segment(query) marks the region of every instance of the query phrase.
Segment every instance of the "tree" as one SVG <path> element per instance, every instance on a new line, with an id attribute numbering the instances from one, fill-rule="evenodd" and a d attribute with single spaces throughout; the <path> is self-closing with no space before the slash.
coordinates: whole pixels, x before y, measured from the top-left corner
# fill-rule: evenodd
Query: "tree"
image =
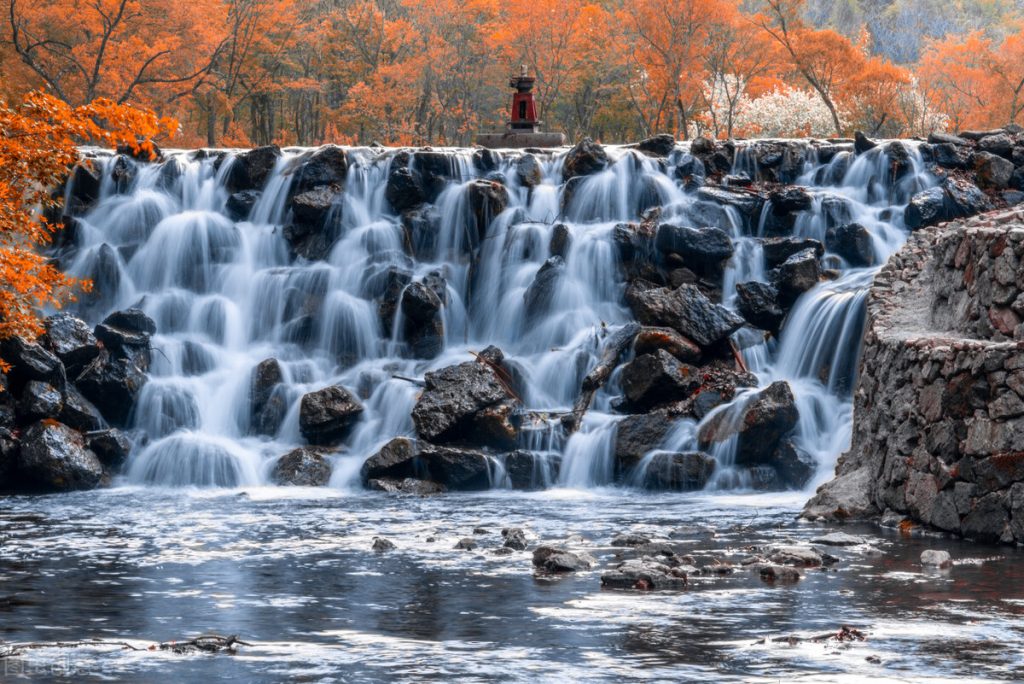
<path id="1" fill-rule="evenodd" d="M 175 121 L 159 118 L 153 113 L 118 104 L 105 98 L 76 108 L 48 94 L 32 92 L 18 105 L 0 101 L 0 340 L 19 335 L 32 340 L 43 331 L 39 311 L 45 307 L 58 308 L 74 298 L 75 289 L 91 287 L 89 283 L 70 278 L 61 272 L 38 250 L 51 242 L 53 233 L 60 228 L 43 217 L 50 210 L 59 207 L 60 199 L 52 194 L 52 189 L 59 186 L 79 158 L 77 144 L 90 143 L 109 147 L 128 146 L 136 155 L 149 156 L 154 154 L 153 139 L 172 135 L 178 126 Z M 0 360 L 0 370 L 9 370 L 7 364 Z"/>

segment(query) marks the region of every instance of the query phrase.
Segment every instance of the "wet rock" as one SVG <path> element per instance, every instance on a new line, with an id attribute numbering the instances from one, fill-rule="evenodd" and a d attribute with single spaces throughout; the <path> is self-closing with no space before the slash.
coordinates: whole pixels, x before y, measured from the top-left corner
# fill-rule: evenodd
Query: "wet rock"
<path id="1" fill-rule="evenodd" d="M 778 290 L 772 285 L 756 281 L 736 284 L 738 310 L 749 323 L 761 329 L 777 333 L 786 314 L 785 310 L 778 303 Z"/>
<path id="2" fill-rule="evenodd" d="M 947 551 L 941 550 L 936 550 L 928 549 L 921 553 L 920 561 L 922 566 L 940 568 L 944 569 L 952 566 L 952 560 L 950 555 Z"/>
<path id="3" fill-rule="evenodd" d="M 357 398 L 345 388 L 339 385 L 334 385 L 304 395 L 300 403 L 299 422 L 300 432 L 309 443 L 317 445 L 335 445 L 345 438 L 364 410 Z"/>
<path id="4" fill-rule="evenodd" d="M 637 318 L 642 324 L 650 326 L 670 327 L 704 348 L 719 342 L 743 325 L 742 319 L 724 307 L 712 303 L 696 286 L 684 284 L 674 289 L 644 286 L 634 281 L 627 290 L 626 299 Z"/>
<path id="5" fill-rule="evenodd" d="M 420 441 L 399 437 L 390 441 L 362 465 L 361 476 L 364 483 L 374 479 L 395 479 L 414 478 L 437 483 L 451 490 L 462 490 L 466 491 L 486 489 L 491 485 L 490 459 L 480 451 L 439 446 Z"/>
<path id="6" fill-rule="evenodd" d="M 736 463 L 740 465 L 754 465 L 771 464 L 772 457 L 781 439 L 795 427 L 799 417 L 791 389 L 786 381 L 777 381 L 756 393 L 738 409 L 720 411 L 702 425 L 698 434 L 698 440 L 703 448 L 726 440 L 734 436 L 737 438 Z"/>
<path id="7" fill-rule="evenodd" d="M 989 209 L 990 205 L 984 194 L 974 185 L 965 181 L 947 177 L 940 185 L 918 193 L 912 197 L 905 211 L 905 222 L 908 228 L 913 229 L 935 225 L 944 221 L 971 216 Z"/>
<path id="8" fill-rule="evenodd" d="M 101 429 L 107 425 L 98 408 L 84 397 L 74 385 L 68 384 L 63 395 L 63 404 L 57 420 L 74 429 L 85 432 Z"/>
<path id="9" fill-rule="evenodd" d="M 232 193 L 243 190 L 260 190 L 264 187 L 281 155 L 281 150 L 275 145 L 269 145 L 238 154 L 233 161 L 227 177 L 228 188 Z"/>
<path id="10" fill-rule="evenodd" d="M 648 452 L 660 448 L 672 424 L 671 420 L 665 411 L 655 411 L 648 414 L 628 415 L 617 424 L 614 457 L 620 469 L 625 472 L 635 467 Z"/>
<path id="11" fill-rule="evenodd" d="M 712 227 L 698 229 L 685 226 L 677 226 L 669 224 L 660 224 L 655 239 L 656 248 L 661 252 L 678 254 L 691 269 L 701 273 L 717 274 L 721 272 L 722 262 L 730 258 L 734 252 L 732 241 L 726 233 L 720 229 Z"/>
<path id="12" fill-rule="evenodd" d="M 488 173 L 496 171 L 499 167 L 501 162 L 501 155 L 494 150 L 486 148 L 480 148 L 473 151 L 472 159 L 474 168 L 483 173 Z"/>
<path id="13" fill-rule="evenodd" d="M 693 363 L 699 360 L 701 356 L 701 349 L 693 342 L 671 328 L 659 327 L 642 327 L 634 339 L 633 346 L 636 355 L 653 354 L 662 349 L 683 363 Z"/>
<path id="14" fill-rule="evenodd" d="M 971 509 L 963 519 L 961 523 L 961 531 L 964 537 L 968 539 L 983 542 L 994 543 L 999 541 L 1009 521 L 1004 495 L 998 492 L 991 492 L 977 499 Z"/>
<path id="15" fill-rule="evenodd" d="M 626 533 L 616 535 L 610 542 L 611 546 L 624 547 L 633 547 L 648 544 L 651 542 L 651 538 L 638 534 Z"/>
<path id="16" fill-rule="evenodd" d="M 466 537 L 459 540 L 456 544 L 454 548 L 457 550 L 465 550 L 470 551 L 476 549 L 478 545 L 474 538 Z"/>
<path id="17" fill-rule="evenodd" d="M 867 541 L 862 537 L 855 536 L 844 532 L 833 532 L 811 539 L 812 543 L 830 546 L 854 546 L 863 544 Z"/>
<path id="18" fill-rule="evenodd" d="M 596 561 L 592 556 L 583 552 L 572 551 L 564 547 L 559 547 L 543 545 L 534 550 L 532 562 L 535 568 L 554 573 L 573 572 L 583 570 L 589 570 Z"/>
<path id="19" fill-rule="evenodd" d="M 323 454 L 313 449 L 301 447 L 289 452 L 279 458 L 271 473 L 271 478 L 274 483 L 281 486 L 323 487 L 329 483 L 331 475 L 331 468 L 330 464 Z"/>
<path id="20" fill-rule="evenodd" d="M 418 179 L 407 166 L 401 165 L 396 166 L 397 158 L 392 164 L 392 169 L 389 174 L 384 196 L 396 213 L 402 213 L 421 205 L 426 201 L 426 197 Z"/>
<path id="21" fill-rule="evenodd" d="M 293 216 L 293 224 L 285 230 L 285 237 L 293 242 L 313 232 L 321 230 L 324 226 L 328 215 L 341 196 L 341 192 L 339 186 L 320 186 L 298 194 L 293 197 L 290 204 Z"/>
<path id="22" fill-rule="evenodd" d="M 785 583 L 794 583 L 799 581 L 802 577 L 799 571 L 794 568 L 785 566 L 769 564 L 756 565 L 755 569 L 758 573 L 760 578 L 764 581 L 772 583 L 776 582 Z"/>
<path id="23" fill-rule="evenodd" d="M 373 539 L 372 550 L 377 553 L 384 553 L 397 549 L 396 545 L 388 539 L 381 537 L 374 537 Z"/>
<path id="24" fill-rule="evenodd" d="M 700 420 L 707 416 L 714 408 L 732 400 L 740 388 L 752 388 L 757 386 L 757 378 L 753 374 L 737 371 L 719 364 L 705 365 L 701 370 L 703 374 L 703 383 L 698 394 L 690 400 L 688 413 L 696 419 Z"/>
<path id="25" fill-rule="evenodd" d="M 125 358 L 114 358 L 104 351 L 83 370 L 76 381 L 76 385 L 83 395 L 99 409 L 105 419 L 115 426 L 122 426 L 126 425 L 139 393 L 148 380 L 147 376 L 135 363 Z"/>
<path id="26" fill-rule="evenodd" d="M 514 448 L 518 427 L 513 421 L 512 412 L 518 401 L 497 373 L 503 368 L 499 351 L 498 360 L 494 362 L 471 361 L 424 374 L 425 388 L 413 409 L 412 416 L 418 434 L 425 439 L 438 443 L 463 443 L 502 448 Z"/>
<path id="27" fill-rule="evenodd" d="M 528 548 L 528 542 L 524 531 L 520 528 L 507 528 L 500 531 L 504 540 L 503 547 L 514 550 L 523 551 Z"/>
<path id="28" fill-rule="evenodd" d="M 1015 170 L 1013 163 L 1004 158 L 988 152 L 979 152 L 974 155 L 975 176 L 979 187 L 993 189 L 1005 189 L 1009 187 Z"/>
<path id="29" fill-rule="evenodd" d="M 938 131 L 932 131 L 927 138 L 927 142 L 933 145 L 940 144 L 951 144 L 963 146 L 967 146 L 970 145 L 970 141 L 962 137 L 949 133 Z"/>
<path id="30" fill-rule="evenodd" d="M 693 491 L 703 489 L 716 470 L 717 464 L 714 458 L 701 452 L 685 452 L 683 453 L 658 453 L 650 457 L 642 474 L 642 485 L 645 489 L 673 491 Z"/>
<path id="31" fill-rule="evenodd" d="M 401 297 L 405 289 L 412 280 L 412 273 L 397 266 L 389 266 L 385 272 L 382 280 L 381 293 L 378 299 L 378 313 L 385 336 L 391 337 L 395 316 L 399 309 Z"/>
<path id="32" fill-rule="evenodd" d="M 812 207 L 813 199 L 806 189 L 796 186 L 789 186 L 787 187 L 773 191 L 769 195 L 769 201 L 771 202 L 772 212 L 778 215 L 786 214 L 808 210 Z"/>
<path id="33" fill-rule="evenodd" d="M 259 190 L 244 190 L 231 194 L 225 204 L 226 215 L 233 221 L 243 221 L 248 220 L 252 210 L 258 202 L 263 192 Z"/>
<path id="34" fill-rule="evenodd" d="M 565 271 L 565 260 L 559 256 L 551 256 L 539 269 L 533 281 L 524 293 L 523 298 L 527 323 L 534 322 L 545 315 L 550 311 L 561 277 Z"/>
<path id="35" fill-rule="evenodd" d="M 697 197 L 702 200 L 715 203 L 721 206 L 734 208 L 739 214 L 748 229 L 756 226 L 765 202 L 767 198 L 758 193 L 740 189 L 732 189 L 724 187 L 712 187 L 708 186 L 700 188 L 697 192 Z"/>
<path id="36" fill-rule="evenodd" d="M 493 219 L 505 210 L 509 203 L 509 197 L 508 192 L 504 185 L 498 182 L 483 180 L 477 180 L 470 183 L 467 192 L 467 202 L 475 221 L 476 229 L 472 245 L 474 249 L 486 236 L 487 229 Z"/>
<path id="37" fill-rule="evenodd" d="M 140 369 L 144 371 L 149 368 L 151 358 L 150 339 L 156 329 L 155 322 L 139 309 L 131 309 L 113 313 L 94 329 L 95 335 L 112 357 L 131 361 Z"/>
<path id="38" fill-rule="evenodd" d="M 341 186 L 347 177 L 348 165 L 348 160 L 344 149 L 336 145 L 325 145 L 314 152 L 304 161 L 296 173 L 295 188 L 295 193 L 303 193 L 322 186 Z"/>
<path id="39" fill-rule="evenodd" d="M 799 296 L 816 285 L 820 281 L 821 271 L 818 257 L 815 249 L 807 249 L 791 256 L 773 271 L 772 280 L 779 294 L 779 301 L 786 305 L 793 303 Z"/>
<path id="40" fill-rule="evenodd" d="M 66 374 L 73 378 L 100 353 L 99 345 L 89 325 L 80 319 L 66 313 L 60 313 L 45 319 L 44 324 L 46 331 L 40 339 L 40 343 L 55 354 L 65 366 Z"/>
<path id="41" fill-rule="evenodd" d="M 104 467 L 113 470 L 120 468 L 127 461 L 132 449 L 132 442 L 124 432 L 116 428 L 112 428 L 85 433 L 86 445 L 96 456 Z"/>
<path id="42" fill-rule="evenodd" d="M 681 363 L 665 350 L 658 349 L 655 353 L 640 355 L 622 369 L 621 384 L 630 406 L 640 411 L 668 403 L 685 399 L 694 393 L 701 386 L 701 375 L 696 368 Z"/>
<path id="43" fill-rule="evenodd" d="M 947 143 L 940 143 L 932 146 L 931 153 L 933 162 L 940 167 L 948 169 L 960 169 L 964 170 L 973 168 L 974 160 L 974 154 L 970 149 L 957 144 Z"/>
<path id="44" fill-rule="evenodd" d="M 792 440 L 784 439 L 779 442 L 771 457 L 770 465 L 774 468 L 781 483 L 792 489 L 803 489 L 815 474 L 817 467 L 817 463 L 813 457 L 796 447 Z"/>
<path id="45" fill-rule="evenodd" d="M 781 237 L 779 238 L 767 238 L 762 241 L 763 254 L 767 268 L 775 268 L 783 263 L 792 256 L 811 248 L 819 258 L 824 255 L 824 247 L 820 241 L 811 238 L 789 237 Z"/>
<path id="46" fill-rule="evenodd" d="M 877 143 L 871 140 L 861 131 L 855 131 L 854 146 L 855 153 L 859 155 L 873 148 L 877 147 Z"/>
<path id="47" fill-rule="evenodd" d="M 81 434 L 64 425 L 54 422 L 40 422 L 32 425 L 22 437 L 18 460 L 18 469 L 22 478 L 30 487 L 44 491 L 66 491 L 92 489 L 100 485 L 103 475 L 102 465 L 95 455 L 86 448 Z"/>
<path id="48" fill-rule="evenodd" d="M 543 488 L 548 484 L 557 480 L 560 464 L 560 456 L 555 454 L 538 454 L 523 450 L 515 450 L 504 455 L 504 468 L 511 487 L 518 490 L 527 490 Z"/>
<path id="49" fill-rule="evenodd" d="M 874 265 L 874 250 L 870 233 L 864 226 L 858 223 L 851 223 L 827 229 L 825 240 L 825 245 L 831 251 L 839 255 L 853 267 L 862 267 Z"/>
<path id="50" fill-rule="evenodd" d="M 768 558 L 772 562 L 780 565 L 784 565 L 796 567 L 821 567 L 825 562 L 824 556 L 813 548 L 800 546 L 778 546 L 770 549 Z"/>
<path id="51" fill-rule="evenodd" d="M 139 308 L 130 308 L 111 313 L 103 321 L 104 324 L 124 331 L 151 335 L 156 333 L 157 329 L 155 322 Z"/>
<path id="52" fill-rule="evenodd" d="M 556 256 L 565 259 L 568 255 L 572 240 L 572 236 L 569 228 L 565 224 L 559 223 L 554 226 L 552 230 L 552 234 L 549 245 L 549 251 L 552 256 Z"/>
<path id="53" fill-rule="evenodd" d="M 66 383 L 65 368 L 58 357 L 38 344 L 29 342 L 19 337 L 13 337 L 0 342 L 0 357 L 11 366 L 7 376 L 8 390 L 17 395 L 28 382 L 33 380 L 49 384 L 59 389 L 63 389 Z"/>
<path id="54" fill-rule="evenodd" d="M 284 379 L 283 370 L 278 359 L 268 358 L 258 364 L 252 371 L 250 386 L 250 424 L 254 434 L 272 436 L 278 432 L 287 412 L 287 406 L 282 385 Z"/>
<path id="55" fill-rule="evenodd" d="M 635 149 L 649 156 L 658 157 L 667 157 L 672 154 L 675 149 L 675 140 L 673 136 L 669 134 L 660 134 L 644 139 L 634 145 Z"/>
<path id="56" fill-rule="evenodd" d="M 532 188 L 541 184 L 543 176 L 541 164 L 533 154 L 527 153 L 520 157 L 516 162 L 516 174 L 521 184 L 529 188 Z"/>
<path id="57" fill-rule="evenodd" d="M 63 399 L 61 391 L 49 384 L 33 380 L 25 384 L 18 402 L 18 416 L 23 423 L 28 423 L 47 418 L 52 419 L 58 417 L 63 407 Z"/>
<path id="58" fill-rule="evenodd" d="M 70 194 L 67 209 L 71 214 L 81 214 L 91 209 L 99 198 L 101 186 L 101 178 L 91 167 L 91 163 L 87 161 L 75 165 L 70 178 Z"/>
<path id="59" fill-rule="evenodd" d="M 440 494 L 448 491 L 445 487 L 436 483 L 413 478 L 376 478 L 366 481 L 366 487 L 371 490 L 397 494 L 405 494 L 417 496 L 430 496 Z"/>
<path id="60" fill-rule="evenodd" d="M 605 169 L 610 164 L 610 160 L 604 149 L 587 136 L 577 144 L 566 154 L 563 164 L 563 177 L 565 181 L 575 177 L 590 175 Z"/>
<path id="61" fill-rule="evenodd" d="M 697 189 L 704 185 L 706 176 L 706 169 L 702 161 L 698 158 L 688 153 L 682 153 L 676 161 L 675 172 L 675 177 L 682 182 L 685 189 L 692 191 Z"/>
<path id="62" fill-rule="evenodd" d="M 678 567 L 674 567 L 648 559 L 630 559 L 619 564 L 601 575 L 601 587 L 607 589 L 629 589 L 646 591 L 657 590 L 681 590 L 686 588 L 688 583 L 686 570 Z"/>
<path id="63" fill-rule="evenodd" d="M 876 515 L 878 511 L 870 497 L 870 493 L 874 480 L 874 476 L 871 467 L 861 467 L 844 472 L 831 481 L 820 486 L 813 497 L 806 504 L 801 516 L 813 520 L 823 519 L 830 520 L 864 519 Z"/>
<path id="64" fill-rule="evenodd" d="M 402 294 L 400 306 L 403 315 L 415 323 L 421 324 L 432 321 L 440 311 L 443 305 L 443 290 L 439 294 L 438 289 L 427 282 L 421 281 L 411 283 L 405 288 Z"/>
<path id="65" fill-rule="evenodd" d="M 977 148 L 988 154 L 997 155 L 1009 159 L 1013 151 L 1014 145 L 1014 139 L 1009 135 L 1003 132 L 999 132 L 992 134 L 983 136 L 977 142 Z"/>

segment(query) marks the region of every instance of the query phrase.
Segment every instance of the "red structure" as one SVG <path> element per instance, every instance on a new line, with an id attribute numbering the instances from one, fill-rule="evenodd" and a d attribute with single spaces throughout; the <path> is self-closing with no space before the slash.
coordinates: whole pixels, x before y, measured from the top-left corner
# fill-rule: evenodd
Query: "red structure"
<path id="1" fill-rule="evenodd" d="M 537 115 L 536 105 L 532 91 L 536 78 L 528 76 L 527 65 L 521 65 L 520 76 L 511 78 L 509 85 L 516 90 L 512 98 L 512 104 L 510 126 L 511 130 L 535 132 L 540 124 Z"/>

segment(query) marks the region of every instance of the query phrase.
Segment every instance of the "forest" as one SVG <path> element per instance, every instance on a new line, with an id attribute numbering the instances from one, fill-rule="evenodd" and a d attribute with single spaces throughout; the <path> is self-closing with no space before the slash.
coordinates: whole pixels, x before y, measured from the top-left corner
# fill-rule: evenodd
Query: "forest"
<path id="1" fill-rule="evenodd" d="M 76 0 L 70 12 L 67 0 L 10 0 L 0 24 L 0 96 L 11 101 L 39 88 L 75 106 L 101 98 L 150 109 L 181 122 L 175 146 L 247 146 L 270 144 L 468 144 L 479 131 L 501 128 L 506 117 L 508 75 L 525 63 L 537 79 L 537 99 L 547 128 L 564 132 L 571 141 L 586 134 L 605 142 L 623 142 L 662 132 L 687 137 L 843 136 L 857 129 L 876 136 L 918 136 L 932 131 L 995 127 L 1021 121 L 1024 100 L 1024 7 L 1008 0 L 844 0 L 533 0 L 322 0 L 310 3 L 293 0 Z"/>

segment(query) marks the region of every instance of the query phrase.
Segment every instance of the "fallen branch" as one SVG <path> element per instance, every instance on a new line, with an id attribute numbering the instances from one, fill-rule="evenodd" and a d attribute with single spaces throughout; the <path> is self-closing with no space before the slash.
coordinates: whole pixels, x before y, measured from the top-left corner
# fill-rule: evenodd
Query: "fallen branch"
<path id="1" fill-rule="evenodd" d="M 425 387 L 425 381 L 396 374 L 393 374 L 391 378 L 406 381 L 421 387 Z"/>
<path id="2" fill-rule="evenodd" d="M 584 378 L 581 385 L 581 392 L 574 405 L 571 413 L 561 419 L 567 432 L 571 434 L 578 430 L 585 413 L 588 409 L 595 394 L 605 383 L 617 366 L 622 355 L 629 347 L 640 330 L 640 325 L 634 321 L 621 327 L 609 337 L 603 349 L 598 363 Z"/>
<path id="3" fill-rule="evenodd" d="M 179 642 L 175 641 L 165 642 L 149 647 L 149 650 L 169 650 L 178 654 L 184 654 L 196 651 L 212 653 L 223 650 L 234 651 L 237 645 L 251 646 L 253 644 L 240 640 L 236 635 L 224 636 L 212 634 L 208 634 L 186 641 Z"/>
<path id="4" fill-rule="evenodd" d="M 140 647 L 124 641 L 90 640 L 46 642 L 18 642 L 0 645 L 0 659 L 19 656 L 23 651 L 52 648 L 108 647 L 136 651 L 152 651 L 163 650 L 181 654 L 200 652 L 215 653 L 223 650 L 234 651 L 238 645 L 252 646 L 253 644 L 240 640 L 237 635 L 224 636 L 213 634 L 205 634 L 189 640 L 163 642 L 145 647 Z"/>
<path id="5" fill-rule="evenodd" d="M 506 391 L 509 394 L 522 404 L 523 402 L 520 396 L 512 387 L 513 379 L 505 368 L 476 352 L 470 351 L 468 352 L 479 361 L 490 367 L 495 373 L 499 382 Z"/>

